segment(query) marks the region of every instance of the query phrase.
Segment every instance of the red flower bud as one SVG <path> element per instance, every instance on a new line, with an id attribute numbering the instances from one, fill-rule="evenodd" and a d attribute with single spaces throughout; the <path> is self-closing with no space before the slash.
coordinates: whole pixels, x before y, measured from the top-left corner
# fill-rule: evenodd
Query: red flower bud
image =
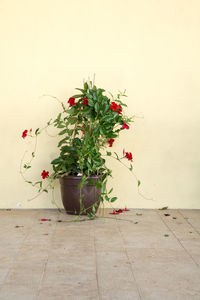
<path id="1" fill-rule="evenodd" d="M 22 138 L 26 138 L 28 133 L 28 130 L 24 130 L 22 134 Z"/>
<path id="2" fill-rule="evenodd" d="M 119 104 L 117 110 L 118 114 L 122 114 L 122 106 L 120 105 Z"/>

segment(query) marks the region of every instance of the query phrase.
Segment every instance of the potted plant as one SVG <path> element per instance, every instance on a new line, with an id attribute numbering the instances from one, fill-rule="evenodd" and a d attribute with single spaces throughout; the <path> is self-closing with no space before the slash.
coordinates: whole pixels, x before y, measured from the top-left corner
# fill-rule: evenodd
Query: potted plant
<path id="1" fill-rule="evenodd" d="M 33 133 L 32 129 L 23 131 L 22 138 L 30 137 L 35 138 L 35 148 L 31 155 L 31 159 L 25 163 L 22 159 L 21 168 L 21 174 L 26 182 L 37 188 L 39 193 L 46 192 L 54 188 L 54 181 L 59 179 L 61 187 L 61 194 L 64 207 L 67 213 L 74 214 L 86 214 L 90 217 L 94 216 L 101 202 L 107 201 L 112 203 L 118 199 L 111 196 L 113 189 L 107 190 L 107 180 L 112 175 L 112 171 L 106 166 L 106 157 L 112 157 L 120 162 L 124 159 L 128 160 L 128 167 L 132 172 L 132 153 L 123 150 L 121 157 L 115 152 L 113 153 L 105 149 L 110 149 L 117 140 L 121 131 L 128 130 L 132 118 L 126 116 L 123 112 L 123 107 L 128 106 L 120 99 L 127 96 L 120 92 L 115 98 L 112 94 L 106 95 L 104 89 L 96 87 L 91 81 L 84 83 L 83 88 L 77 88 L 79 93 L 70 97 L 68 101 L 62 102 L 56 98 L 61 103 L 61 111 L 55 119 L 49 121 L 43 129 L 37 128 Z M 35 158 L 37 139 L 44 129 L 49 126 L 53 126 L 57 128 L 60 139 L 58 146 L 60 155 L 51 161 L 53 171 L 50 175 L 49 171 L 43 170 L 41 174 L 43 179 L 35 182 L 28 180 L 25 176 L 25 172 L 31 168 L 32 161 Z M 140 185 L 139 179 L 137 184 Z"/>

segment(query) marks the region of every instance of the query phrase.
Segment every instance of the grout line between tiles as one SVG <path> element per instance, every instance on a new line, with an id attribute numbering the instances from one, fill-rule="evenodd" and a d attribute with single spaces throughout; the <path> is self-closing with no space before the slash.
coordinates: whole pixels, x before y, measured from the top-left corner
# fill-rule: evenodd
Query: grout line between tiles
<path id="1" fill-rule="evenodd" d="M 98 292 L 99 300 L 102 300 L 102 296 L 99 284 L 98 270 L 97 257 L 97 250 L 96 243 L 95 228 L 95 224 L 93 224 L 93 228 L 94 240 L 94 244 L 95 256 L 96 272 L 96 277 Z"/>
<path id="2" fill-rule="evenodd" d="M 199 267 L 198 263 L 197 263 L 189 252 L 184 246 L 181 242 L 176 235 L 163 219 L 159 213 L 158 211 L 157 213 L 158 215 L 164 224 L 172 234 L 178 242 L 180 245 L 185 251 L 192 260 L 197 267 L 199 268 Z"/>
<path id="3" fill-rule="evenodd" d="M 178 212 L 186 221 L 195 231 L 199 236 L 200 234 L 200 232 L 187 220 L 189 219 L 185 219 L 184 215 L 178 210 Z"/>
<path id="4" fill-rule="evenodd" d="M 39 296 L 42 285 L 42 283 L 45 273 L 49 257 L 49 252 L 51 248 L 52 247 L 49 247 L 49 249 L 47 253 L 46 261 L 45 261 L 43 269 L 40 280 L 36 294 L 36 299 L 39 299 Z M 55 220 L 55 225 L 54 230 L 52 234 L 52 236 L 49 242 L 49 243 L 51 246 L 51 241 L 52 241 L 54 237 L 56 232 L 57 223 Z"/>
<path id="5" fill-rule="evenodd" d="M 11 267 L 9 269 L 5 277 L 3 282 L 0 286 L 0 293 L 1 291 L 1 290 L 4 285 L 4 284 L 9 276 L 12 270 L 13 265 L 16 260 L 16 258 L 17 258 L 22 247 L 24 243 L 31 231 L 33 227 L 33 226 L 30 226 L 30 227 L 25 236 L 23 240 L 20 245 L 20 246 L 17 251 L 14 257 L 13 258 L 13 263 Z M 32 225 L 33 225 L 34 221 L 34 218 L 32 221 Z"/>
<path id="6" fill-rule="evenodd" d="M 120 237 L 121 237 L 122 245 L 123 248 L 128 261 L 130 266 L 131 273 L 135 282 L 135 283 L 139 297 L 142 300 L 142 298 L 141 294 L 142 294 L 136 280 L 132 265 L 131 260 L 130 262 L 129 256 L 126 249 L 125 244 L 124 238 L 120 228 L 117 221 L 117 217 L 116 220 L 116 224 Z"/>

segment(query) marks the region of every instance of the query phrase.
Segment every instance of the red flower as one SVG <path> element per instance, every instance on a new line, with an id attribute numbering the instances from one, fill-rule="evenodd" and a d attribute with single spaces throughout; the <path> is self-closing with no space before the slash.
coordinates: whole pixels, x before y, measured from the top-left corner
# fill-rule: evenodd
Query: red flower
<path id="1" fill-rule="evenodd" d="M 31 134 L 32 131 L 32 128 L 29 130 Z"/>
<path id="2" fill-rule="evenodd" d="M 113 101 L 110 107 L 114 112 L 118 109 L 118 105 L 114 102 Z"/>
<path id="3" fill-rule="evenodd" d="M 128 126 L 125 122 L 122 127 L 122 129 L 129 129 L 129 124 Z"/>
<path id="4" fill-rule="evenodd" d="M 119 104 L 117 110 L 118 114 L 122 114 L 122 106 L 120 105 Z"/>
<path id="5" fill-rule="evenodd" d="M 88 99 L 86 98 L 81 99 L 83 100 L 83 103 L 86 107 L 88 104 Z"/>
<path id="6" fill-rule="evenodd" d="M 44 179 L 49 177 L 49 172 L 44 170 L 43 171 L 41 174 L 42 178 Z"/>
<path id="7" fill-rule="evenodd" d="M 76 105 L 75 100 L 76 99 L 72 97 L 70 98 L 69 98 L 68 102 L 70 105 L 71 106 Z"/>
<path id="8" fill-rule="evenodd" d="M 109 143 L 109 147 L 113 147 L 112 146 L 114 142 L 114 139 L 111 138 L 111 139 L 107 141 Z"/>
<path id="9" fill-rule="evenodd" d="M 28 130 L 24 130 L 22 134 L 22 138 L 26 138 L 28 133 Z"/>
<path id="10" fill-rule="evenodd" d="M 123 155 L 125 155 L 125 159 L 126 158 L 131 161 L 133 160 L 132 153 L 130 152 L 125 152 L 125 150 L 123 150 Z"/>

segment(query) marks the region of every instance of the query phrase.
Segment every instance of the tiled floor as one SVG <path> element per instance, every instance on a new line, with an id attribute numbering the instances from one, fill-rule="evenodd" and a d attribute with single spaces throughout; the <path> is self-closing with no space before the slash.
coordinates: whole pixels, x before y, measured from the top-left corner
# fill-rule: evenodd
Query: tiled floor
<path id="1" fill-rule="evenodd" d="M 0 300 L 69 300 L 75 299 L 132 300 L 200 300 L 200 210 L 133 210 L 116 216 L 106 213 L 103 219 L 101 215 L 95 220 L 91 221 L 73 222 L 74 216 L 62 214 L 55 210 L 0 210 Z M 39 221 L 44 218 L 50 221 Z M 170 216 L 165 216 L 166 212 Z"/>

